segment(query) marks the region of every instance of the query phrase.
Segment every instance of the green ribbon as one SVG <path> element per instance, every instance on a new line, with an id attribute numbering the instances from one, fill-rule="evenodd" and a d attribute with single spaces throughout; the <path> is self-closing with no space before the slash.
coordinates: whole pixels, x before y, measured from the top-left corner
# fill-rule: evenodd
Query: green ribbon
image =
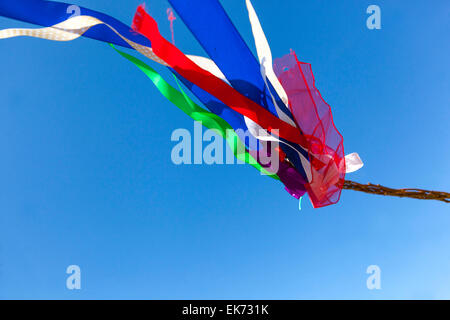
<path id="1" fill-rule="evenodd" d="M 215 114 L 208 111 L 199 106 L 184 92 L 175 76 L 174 76 L 180 91 L 177 90 L 164 80 L 163 77 L 152 68 L 139 59 L 115 48 L 114 45 L 110 44 L 111 47 L 123 57 L 131 62 L 146 74 L 163 96 L 189 116 L 195 121 L 199 121 L 206 127 L 215 131 L 225 139 L 237 159 L 253 166 L 265 175 L 280 181 L 277 175 L 269 172 L 258 163 L 248 152 L 238 136 L 231 126 L 224 120 Z"/>

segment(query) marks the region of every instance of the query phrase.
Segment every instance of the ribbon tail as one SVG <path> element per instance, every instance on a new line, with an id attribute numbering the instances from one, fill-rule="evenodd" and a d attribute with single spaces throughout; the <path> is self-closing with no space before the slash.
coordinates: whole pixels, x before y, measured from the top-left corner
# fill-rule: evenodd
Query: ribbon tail
<path id="1" fill-rule="evenodd" d="M 120 55 L 131 62 L 143 72 L 144 72 L 160 92 L 167 99 L 189 116 L 195 121 L 199 121 L 207 128 L 214 130 L 224 138 L 229 145 L 236 158 L 249 164 L 259 170 L 262 174 L 267 175 L 277 180 L 280 178 L 275 174 L 269 172 L 264 168 L 249 154 L 232 128 L 228 123 L 216 115 L 203 109 L 190 99 L 180 87 L 181 92 L 177 90 L 167 83 L 160 74 L 139 59 L 117 49 L 112 45 L 111 45 Z"/>

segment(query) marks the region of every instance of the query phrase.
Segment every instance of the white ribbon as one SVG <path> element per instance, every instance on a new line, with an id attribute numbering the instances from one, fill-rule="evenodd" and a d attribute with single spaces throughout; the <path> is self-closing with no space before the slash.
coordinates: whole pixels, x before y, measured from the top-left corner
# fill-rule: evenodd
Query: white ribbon
<path id="1" fill-rule="evenodd" d="M 356 171 L 363 167 L 364 164 L 363 163 L 358 154 L 359 153 L 352 153 L 345 156 L 346 172 L 347 173 L 355 172 Z"/>
<path id="2" fill-rule="evenodd" d="M 271 50 L 257 15 L 250 0 L 246 0 L 246 4 L 248 12 L 257 54 L 261 65 L 261 73 L 268 89 L 266 77 L 270 81 L 276 92 L 283 102 L 288 106 L 288 97 L 283 87 L 275 74 L 272 64 L 273 64 Z M 275 141 L 283 143 L 289 146 L 295 150 L 289 143 L 286 143 L 272 136 L 252 120 L 245 117 L 245 121 L 249 130 L 256 138 L 267 141 Z M 360 169 L 364 164 L 357 153 L 353 153 L 345 156 L 346 166 L 346 173 L 354 172 Z M 269 89 L 271 96 L 280 118 L 285 121 L 296 127 L 296 124 L 278 107 L 272 94 Z M 304 169 L 307 174 L 309 182 L 311 180 L 310 164 L 301 153 L 296 150 L 299 154 Z M 259 134 L 264 130 L 265 134 Z"/>
<path id="3" fill-rule="evenodd" d="M 267 78 L 274 88 L 276 92 L 286 106 L 288 106 L 288 97 L 283 87 L 275 74 L 273 67 L 272 55 L 270 47 L 261 25 L 257 15 L 252 5 L 250 0 L 246 0 L 246 4 L 255 44 L 256 49 L 261 67 L 261 73 L 268 89 L 266 78 Z M 279 108 L 272 94 L 269 90 L 279 118 L 284 121 L 295 127 L 297 127 L 294 121 Z"/>
<path id="4" fill-rule="evenodd" d="M 133 48 L 148 58 L 160 64 L 167 66 L 165 62 L 155 55 L 151 47 L 141 45 L 123 36 L 111 26 L 94 17 L 81 15 L 73 17 L 50 27 L 31 29 L 33 28 L 22 28 L 6 29 L 0 30 L 0 39 L 4 39 L 21 36 L 26 36 L 55 41 L 71 41 L 80 37 L 91 28 L 99 24 L 103 24 L 110 28 L 115 33 Z M 199 66 L 225 81 L 228 82 L 223 74 L 214 62 L 210 59 L 200 56 L 188 55 L 189 60 L 190 59 Z"/>
<path id="5" fill-rule="evenodd" d="M 22 28 L 0 30 L 0 39 L 3 39 L 20 36 L 26 36 L 56 41 L 71 41 L 80 37 L 91 28 L 99 24 L 103 24 L 110 28 L 115 33 L 133 48 L 148 58 L 161 64 L 166 65 L 163 61 L 154 54 L 152 48 L 138 44 L 126 38 L 109 25 L 96 18 L 89 16 L 76 16 L 50 27 L 34 29 Z"/>

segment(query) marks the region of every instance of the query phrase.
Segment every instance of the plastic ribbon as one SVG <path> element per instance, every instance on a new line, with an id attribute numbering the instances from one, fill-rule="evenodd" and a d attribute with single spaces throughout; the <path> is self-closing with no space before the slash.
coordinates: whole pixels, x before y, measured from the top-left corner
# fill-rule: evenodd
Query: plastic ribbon
<path id="1" fill-rule="evenodd" d="M 160 64 L 167 66 L 166 63 L 155 55 L 151 47 L 141 45 L 121 35 L 115 28 L 92 16 L 76 16 L 50 27 L 40 28 L 13 28 L 0 30 L 0 39 L 4 39 L 21 36 L 25 36 L 55 41 L 71 41 L 85 35 L 91 28 L 102 24 L 109 28 L 126 43 L 131 47 L 148 58 Z M 208 58 L 192 55 L 187 55 L 187 57 L 203 68 L 209 71 L 219 78 L 227 82 L 226 78 L 214 62 Z"/>
<path id="2" fill-rule="evenodd" d="M 148 37 L 152 41 L 154 53 L 168 64 L 183 77 L 199 86 L 206 91 L 215 96 L 234 110 L 256 122 L 265 129 L 271 132 L 275 130 L 279 130 L 279 136 L 297 144 L 301 144 L 306 147 L 307 145 L 305 138 L 299 133 L 298 129 L 282 121 L 272 114 L 248 98 L 236 91 L 221 80 L 213 75 L 209 72 L 201 68 L 188 58 L 178 49 L 160 35 L 157 26 L 156 21 L 147 14 L 141 5 L 137 11 L 134 20 L 134 26 L 137 31 Z"/>
<path id="3" fill-rule="evenodd" d="M 10 38 L 20 36 L 26 36 L 56 41 L 72 41 L 84 35 L 92 27 L 102 24 L 106 26 L 129 45 L 131 47 L 150 59 L 164 65 L 167 65 L 154 54 L 152 48 L 138 44 L 121 35 L 115 28 L 94 17 L 88 16 L 76 16 L 74 17 L 50 27 L 36 29 L 24 28 L 16 28 L 0 30 L 0 39 Z"/>
<path id="4" fill-rule="evenodd" d="M 157 57 L 153 52 L 151 48 L 138 44 L 124 37 L 111 26 L 94 17 L 88 16 L 76 16 L 53 26 L 49 27 L 35 29 L 27 28 L 16 28 L 0 30 L 0 39 L 4 39 L 21 36 L 26 36 L 56 41 L 72 41 L 82 36 L 91 28 L 98 25 L 103 24 L 109 28 L 132 48 L 149 58 L 161 64 L 166 65 L 166 63 Z M 188 56 L 188 57 L 226 82 L 227 80 L 212 60 L 203 57 L 195 56 Z M 274 176 L 263 168 L 254 160 L 248 160 L 248 156 L 252 156 L 247 152 L 242 155 L 232 148 L 237 158 L 242 161 L 249 162 L 266 175 Z M 214 117 L 222 122 L 227 123 L 213 113 L 208 113 L 212 120 Z M 150 78 L 149 73 L 153 74 L 150 67 L 146 65 L 146 73 Z M 238 144 L 241 144 L 240 139 L 234 136 L 229 139 L 237 138 Z M 213 127 L 219 131 L 220 124 Z M 228 128 L 235 134 L 231 127 L 227 124 Z M 197 106 L 205 113 L 206 111 Z M 243 146 L 238 145 L 241 150 Z M 183 97 L 188 98 L 184 93 Z M 197 116 L 201 118 L 200 114 Z M 126 54 L 122 52 L 120 54 Z M 198 109 L 196 112 L 200 112 Z"/>
<path id="5" fill-rule="evenodd" d="M 288 98 L 284 89 L 273 71 L 272 62 L 272 55 L 270 47 L 259 20 L 250 0 L 246 0 L 246 4 L 248 12 L 254 40 L 257 53 L 261 67 L 261 71 L 264 81 L 267 78 L 273 86 L 276 92 L 286 106 L 288 106 Z M 295 122 L 279 108 L 269 88 L 269 92 L 278 114 L 280 118 L 294 126 L 296 126 Z M 267 88 L 268 86 L 266 82 Z"/>
<path id="6" fill-rule="evenodd" d="M 49 27 L 77 16 L 89 16 L 97 19 L 114 28 L 121 35 L 137 44 L 150 48 L 151 44 L 149 40 L 143 36 L 135 32 L 128 26 L 116 19 L 108 15 L 73 4 L 53 1 L 31 0 L 2 0 L 0 3 L 0 15 L 9 18 L 46 27 Z M 105 42 L 119 45 L 124 47 L 131 48 L 130 44 L 125 41 L 109 28 L 106 25 L 100 24 L 86 32 L 83 36 Z"/>
<path id="7" fill-rule="evenodd" d="M 121 55 L 131 61 L 147 75 L 157 88 L 165 97 L 193 119 L 197 121 L 201 121 L 203 125 L 211 129 L 215 129 L 227 142 L 238 160 L 244 161 L 252 165 L 262 173 L 282 182 L 285 186 L 285 188 L 293 197 L 298 198 L 305 194 L 306 190 L 304 186 L 305 182 L 300 174 L 286 162 L 281 161 L 276 175 L 266 170 L 260 163 L 256 163 L 255 157 L 258 160 L 258 152 L 255 151 L 251 153 L 245 150 L 236 134 L 226 121 L 214 114 L 206 111 L 194 103 L 184 92 L 180 86 L 180 92 L 172 87 L 158 74 L 150 67 L 138 59 L 121 51 L 116 49 Z"/>
<path id="8" fill-rule="evenodd" d="M 277 110 L 271 98 L 274 98 L 277 106 L 287 115 L 292 116 L 290 111 L 276 93 L 270 83 L 261 76 L 261 67 L 224 10 L 219 1 L 215 0 L 169 0 L 170 3 L 207 53 L 216 63 L 230 82 L 231 86 L 240 93 L 250 99 L 263 108 L 268 110 L 276 116 Z M 286 156 L 300 173 L 306 178 L 306 174 L 299 156 L 298 152 L 304 153 L 307 158 L 307 153 L 294 143 L 293 146 L 296 150 L 283 144 L 280 145 Z M 281 123 L 287 123 L 282 120 L 277 118 Z M 266 129 L 266 125 L 259 124 Z M 280 139 L 286 138 L 281 135 Z M 277 128 L 282 129 L 278 124 Z"/>
<path id="9" fill-rule="evenodd" d="M 275 74 L 272 64 L 272 55 L 271 50 L 257 15 L 252 5 L 250 0 L 246 0 L 246 4 L 248 12 L 253 36 L 257 53 L 261 67 L 261 74 L 268 88 L 266 77 L 270 81 L 278 95 L 287 106 L 288 104 L 288 98 L 286 93 L 280 82 Z M 269 140 L 278 142 L 288 146 L 298 154 L 303 168 L 308 180 L 311 181 L 311 171 L 309 162 L 307 158 L 307 150 L 303 149 L 305 153 L 298 151 L 295 147 L 288 143 L 272 136 Z M 274 97 L 269 89 L 272 100 L 277 110 L 278 115 L 285 121 L 294 126 L 297 126 L 294 121 L 281 110 L 280 111 Z M 249 119 L 245 119 L 250 132 L 261 132 L 258 125 Z M 266 133 L 266 138 L 260 135 L 256 137 L 259 139 L 269 139 L 267 131 Z"/>
<path id="10" fill-rule="evenodd" d="M 67 41 L 76 39 L 81 35 L 109 43 L 117 44 L 129 48 L 140 49 L 138 51 L 155 61 L 164 65 L 166 64 L 156 57 L 153 53 L 148 39 L 134 31 L 129 27 L 117 20 L 107 15 L 80 6 L 51 1 L 29 0 L 22 0 L 20 4 L 16 2 L 0 2 L 0 15 L 27 22 L 43 25 L 54 26 L 41 29 L 8 29 L 3 31 L 3 38 L 22 35 L 36 37 L 51 40 Z M 214 97 L 194 84 L 177 75 L 180 80 L 207 106 L 209 110 L 220 116 L 225 120 L 235 129 L 244 129 L 237 131 L 248 147 L 259 147 L 256 139 L 248 136 L 248 142 L 240 132 L 244 132 L 246 128 L 243 116 L 234 111 Z M 222 80 L 227 81 L 224 75 L 213 61 L 204 57 L 188 55 L 189 58 L 202 68 L 209 71 Z M 95 22 L 91 24 L 83 24 L 83 19 L 71 20 L 79 15 L 86 16 Z M 62 20 L 66 24 L 72 25 L 66 31 L 57 29 Z"/>
<path id="11" fill-rule="evenodd" d="M 195 121 L 199 121 L 207 128 L 214 130 L 222 136 L 227 142 L 237 159 L 238 159 L 251 165 L 264 174 L 276 179 L 279 180 L 277 175 L 269 172 L 264 168 L 248 153 L 233 129 L 228 123 L 218 116 L 203 109 L 188 97 L 180 87 L 180 91 L 177 90 L 169 84 L 152 68 L 137 58 L 117 49 L 112 45 L 111 45 L 120 55 L 130 61 L 143 72 L 153 83 L 163 96 L 167 98 L 171 102 Z"/>
<path id="12" fill-rule="evenodd" d="M 363 162 L 360 158 L 358 153 L 352 153 L 345 156 L 346 172 L 347 173 L 351 173 L 356 171 L 363 167 Z"/>
<path id="13" fill-rule="evenodd" d="M 8 29 L 0 31 L 1 38 L 6 38 L 18 36 L 28 36 L 58 41 L 67 41 L 74 40 L 81 36 L 88 37 L 102 41 L 110 41 L 125 47 L 133 48 L 158 63 L 165 64 L 153 54 L 151 47 L 144 44 L 151 44 L 148 40 L 133 31 L 119 21 L 107 15 L 77 6 L 50 1 L 41 1 L 25 0 L 19 5 L 14 2 L 0 3 L 0 15 L 36 24 L 47 25 L 57 21 L 66 20 L 50 27 L 38 29 Z M 281 162 L 279 171 L 280 177 L 286 188 L 296 198 L 305 192 L 301 178 L 287 163 Z M 209 71 L 226 82 L 228 81 L 213 61 L 207 58 L 195 56 L 187 56 L 201 67 Z M 219 109 L 226 109 L 218 106 L 220 101 L 213 102 L 209 93 L 203 92 L 203 100 Z M 192 91 L 199 97 L 200 88 L 181 77 L 186 85 L 191 85 Z M 231 116 L 234 111 L 228 108 L 229 112 L 221 112 L 221 117 L 233 119 L 237 118 Z M 69 14 L 76 13 L 76 7 L 83 15 L 70 17 Z M 23 9 L 22 3 L 26 2 L 27 10 Z"/>

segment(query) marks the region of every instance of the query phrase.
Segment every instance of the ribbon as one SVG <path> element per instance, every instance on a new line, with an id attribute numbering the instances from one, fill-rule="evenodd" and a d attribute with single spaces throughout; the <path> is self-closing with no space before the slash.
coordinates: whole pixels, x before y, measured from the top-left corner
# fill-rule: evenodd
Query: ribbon
<path id="1" fill-rule="evenodd" d="M 207 53 L 215 62 L 225 75 L 234 89 L 271 113 L 280 117 L 279 121 L 285 123 L 284 115 L 292 116 L 290 111 L 276 93 L 269 81 L 265 81 L 261 74 L 261 67 L 220 4 L 218 0 L 168 0 Z M 306 172 L 303 168 L 305 161 L 298 155 L 299 151 L 307 158 L 307 152 L 294 143 L 292 148 L 284 144 L 280 145 L 286 156 L 300 173 L 306 178 Z M 291 120 L 286 123 L 295 127 L 295 123 Z M 267 129 L 266 125 L 258 124 Z M 244 121 L 248 123 L 248 119 Z"/>
<path id="2" fill-rule="evenodd" d="M 121 55 L 133 63 L 147 75 L 161 93 L 171 102 L 196 121 L 201 121 L 203 125 L 218 132 L 227 142 L 237 159 L 244 161 L 259 170 L 262 174 L 267 175 L 274 179 L 279 180 L 285 185 L 285 189 L 294 197 L 298 199 L 305 194 L 306 190 L 304 186 L 306 183 L 301 175 L 285 161 L 280 161 L 277 175 L 266 170 L 260 163 L 256 162 L 255 158 L 258 159 L 258 152 L 252 152 L 254 156 L 246 150 L 239 140 L 239 138 L 228 123 L 216 115 L 206 111 L 197 105 L 186 95 L 179 85 L 180 91 L 178 91 L 171 86 L 154 70 L 143 62 L 136 58 L 113 47 Z"/>
<path id="3" fill-rule="evenodd" d="M 75 16 L 55 25 L 48 27 L 35 29 L 27 28 L 16 28 L 0 30 L 0 39 L 22 36 L 26 36 L 56 41 L 72 41 L 84 35 L 91 28 L 103 24 L 111 30 L 132 48 L 149 58 L 161 64 L 165 65 L 167 64 L 155 55 L 150 47 L 143 46 L 122 36 L 115 28 L 94 17 L 88 16 Z M 237 151 L 244 149 L 239 138 L 229 125 L 219 117 L 197 106 L 200 110 L 191 111 L 189 115 L 195 119 L 193 120 L 200 121 L 207 113 L 208 123 L 216 121 L 215 125 L 210 128 L 216 129 L 219 133 L 221 127 L 223 129 L 221 135 L 226 138 L 225 130 L 228 129 L 233 133 L 228 143 L 231 147 L 230 141 L 235 141 L 232 139 L 237 139 L 237 146 L 231 148 L 238 159 L 244 162 L 249 163 L 266 175 L 275 176 L 270 173 L 254 160 L 248 152 L 240 153 Z M 227 81 L 221 72 L 212 60 L 203 57 L 193 56 L 188 57 L 205 68 L 213 72 L 217 77 L 221 77 L 225 81 Z M 141 64 L 136 64 L 139 60 L 133 57 L 136 60 L 132 61 L 146 73 L 153 82 L 155 78 L 162 79 L 153 69 L 141 62 Z M 132 57 L 123 52 L 119 52 L 123 56 L 128 58 Z M 183 99 L 189 99 L 183 92 Z M 168 96 L 162 92 L 166 97 L 173 102 Z M 178 96 L 178 103 L 181 101 Z M 181 105 L 174 103 L 179 107 Z M 161 91 L 161 87 L 157 88 Z M 186 112 L 188 111 L 181 109 Z"/>
<path id="4" fill-rule="evenodd" d="M 103 41 L 110 40 L 115 43 L 119 43 L 123 46 L 133 48 L 150 59 L 163 65 L 168 65 L 152 53 L 152 48 L 135 42 L 134 40 L 142 42 L 143 37 L 148 44 L 149 42 L 146 38 L 133 31 L 133 33 L 129 33 L 130 28 L 111 17 L 82 7 L 79 11 L 89 12 L 112 22 L 115 27 L 107 24 L 93 16 L 80 16 L 70 17 L 66 20 L 51 27 L 35 29 L 21 28 L 0 30 L 0 39 L 21 36 L 27 36 L 56 41 L 67 41 L 74 40 L 82 36 L 87 36 L 92 31 L 91 27 L 103 27 L 102 31 L 95 34 L 98 36 L 93 38 Z M 258 149 L 258 141 L 253 137 L 246 138 L 241 132 L 245 132 L 246 126 L 242 116 L 224 104 L 219 100 L 194 84 L 186 80 L 171 69 L 177 76 L 206 107 L 211 111 L 220 116 L 232 126 L 235 130 L 242 129 L 237 131 L 239 136 L 249 148 L 254 148 Z M 16 6 L 12 5 L 13 9 L 7 11 L 3 4 L 0 4 L 0 14 L 9 16 L 23 20 L 42 24 L 51 21 L 58 20 L 66 6 L 61 7 L 62 3 L 52 2 L 52 7 L 48 7 L 46 3 L 40 3 L 38 6 L 35 2 L 33 7 L 36 12 L 40 12 L 43 16 L 35 17 L 31 14 L 19 10 Z M 203 57 L 191 55 L 186 56 L 202 68 L 209 71 L 217 77 L 228 83 L 228 81 L 214 62 L 210 59 Z M 133 41 L 121 35 L 115 28 L 120 29 L 133 39 Z M 68 10 L 74 5 L 66 5 Z"/>
<path id="5" fill-rule="evenodd" d="M 268 94 L 267 89 L 260 73 L 260 66 L 238 31 L 233 24 L 218 0 L 169 0 L 169 2 L 206 52 L 210 58 L 214 60 L 230 82 L 231 86 L 240 93 L 271 112 L 272 114 L 277 115 L 276 110 Z M 280 99 L 279 107 L 284 109 L 283 112 L 290 115 L 290 112 Z"/>
<path id="6" fill-rule="evenodd" d="M 107 27 L 132 48 L 139 52 L 150 59 L 155 61 L 161 64 L 166 65 L 163 61 L 154 54 L 152 48 L 138 44 L 133 41 L 128 39 L 120 34 L 115 28 L 92 16 L 76 16 L 74 17 L 50 27 L 36 29 L 24 28 L 16 28 L 0 30 L 0 39 L 4 39 L 21 36 L 26 36 L 38 38 L 55 41 L 72 41 L 84 35 L 91 28 L 98 25 L 103 25 Z"/>
<path id="7" fill-rule="evenodd" d="M 273 71 L 272 63 L 272 55 L 270 47 L 261 25 L 257 15 L 250 0 L 246 0 L 246 4 L 248 12 L 254 40 L 257 53 L 261 67 L 261 73 L 264 80 L 268 79 L 273 86 L 276 92 L 286 106 L 288 106 L 288 98 L 284 89 Z M 291 118 L 279 108 L 275 98 L 272 94 L 269 87 L 269 91 L 278 114 L 280 118 L 294 126 L 297 126 Z"/>
<path id="8" fill-rule="evenodd" d="M 154 53 L 173 68 L 182 76 L 191 82 L 195 83 L 205 90 L 219 99 L 234 110 L 251 119 L 268 131 L 279 130 L 279 136 L 306 148 L 307 144 L 305 139 L 296 128 L 282 121 L 272 114 L 248 98 L 236 91 L 224 82 L 207 71 L 201 68 L 188 58 L 178 49 L 160 35 L 157 26 L 156 21 L 147 14 L 142 6 L 139 6 L 134 19 L 134 29 L 148 37 L 152 42 Z"/>
<path id="9" fill-rule="evenodd" d="M 346 173 L 351 173 L 356 171 L 363 167 L 363 162 L 359 156 L 359 154 L 357 153 L 352 153 L 345 156 Z"/>
<path id="10" fill-rule="evenodd" d="M 89 16 L 97 19 L 112 27 L 120 34 L 126 38 L 136 43 L 145 47 L 151 47 L 151 44 L 147 38 L 133 31 L 130 27 L 116 19 L 108 15 L 73 4 L 53 1 L 31 0 L 2 0 L 0 3 L 0 16 L 22 21 L 46 27 L 49 27 L 77 16 Z M 104 25 L 98 25 L 85 33 L 84 36 L 90 38 L 118 45 L 129 48 L 133 48 L 124 39 L 120 37 L 108 27 Z"/>
<path id="11" fill-rule="evenodd" d="M 207 128 L 214 130 L 224 138 L 238 160 L 248 163 L 257 169 L 263 174 L 279 180 L 277 175 L 269 172 L 258 163 L 248 152 L 233 129 L 228 123 L 218 116 L 205 110 L 199 106 L 186 95 L 177 81 L 180 91 L 174 88 L 159 74 L 152 68 L 137 58 L 117 49 L 111 45 L 120 55 L 130 61 L 144 73 L 153 83 L 162 95 L 166 98 L 195 121 L 199 121 Z"/>

